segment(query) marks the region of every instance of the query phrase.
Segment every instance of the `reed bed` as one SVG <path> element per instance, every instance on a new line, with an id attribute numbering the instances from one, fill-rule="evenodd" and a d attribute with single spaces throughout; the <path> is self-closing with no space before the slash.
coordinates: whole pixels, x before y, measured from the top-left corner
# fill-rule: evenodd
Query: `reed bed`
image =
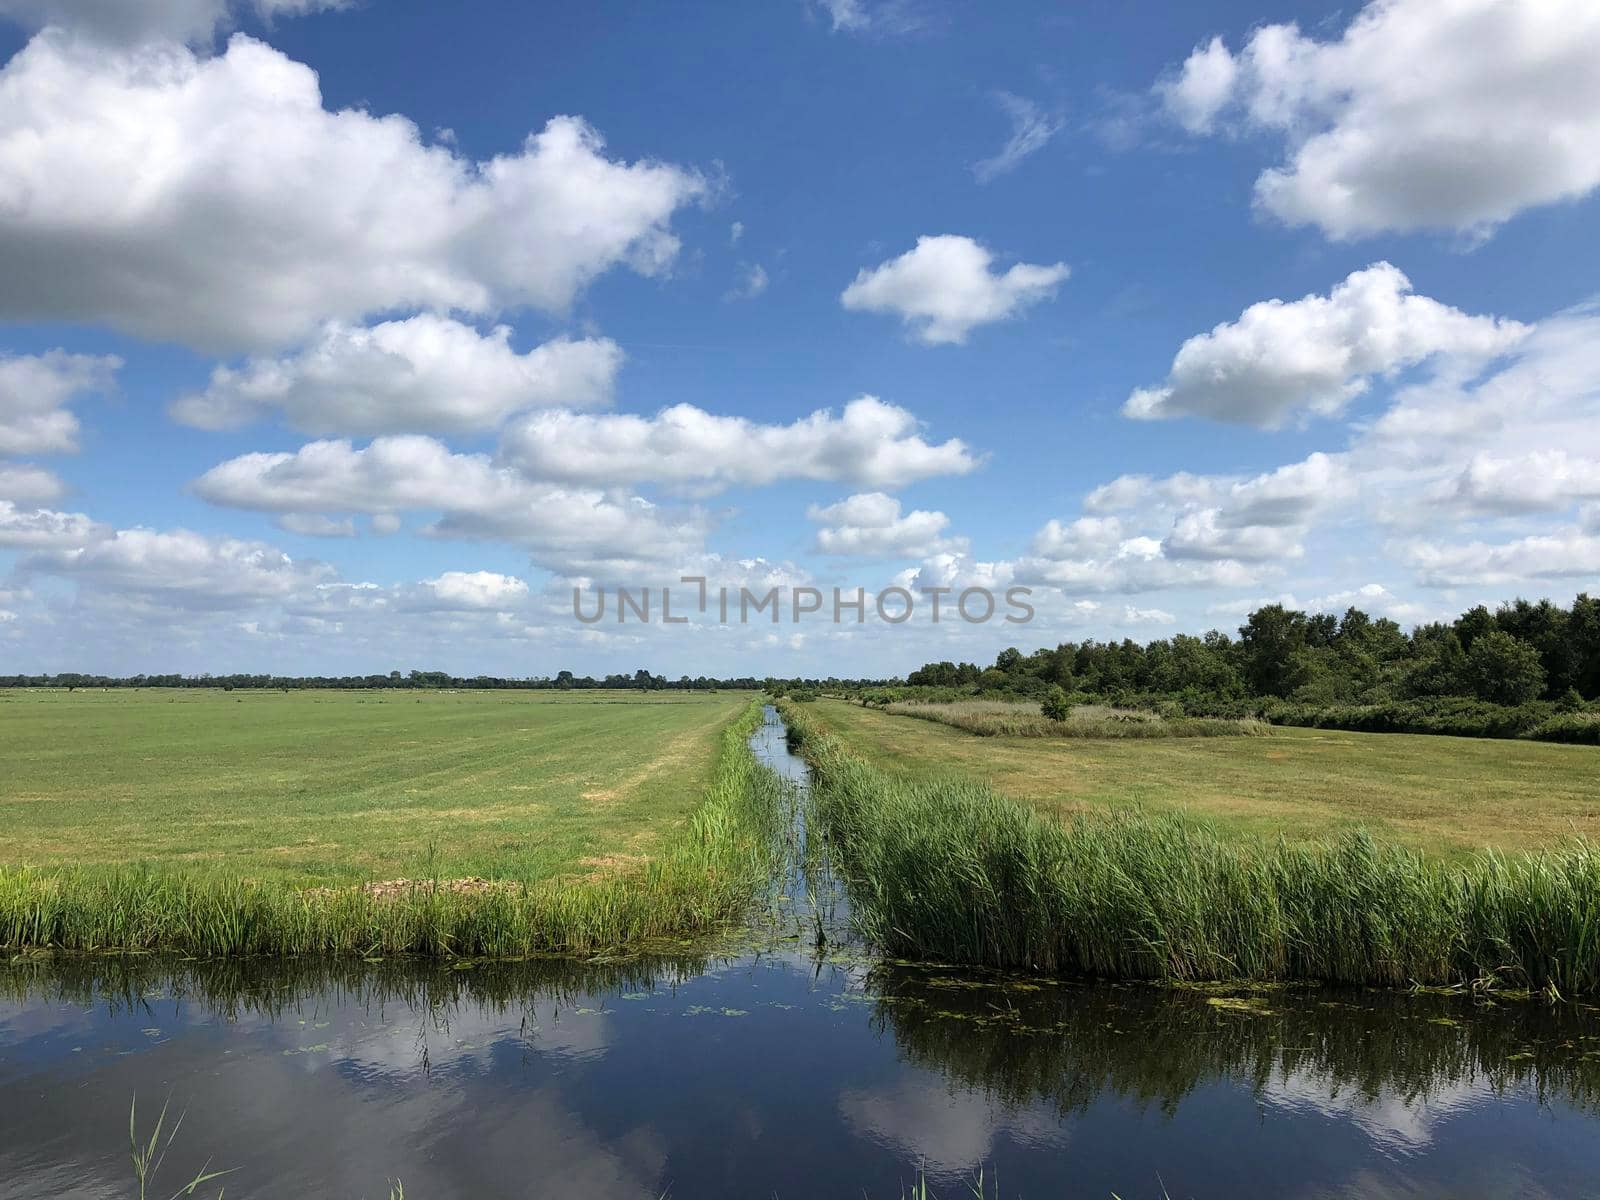
<path id="1" fill-rule="evenodd" d="M 938 722 L 982 736 L 1054 737 L 1061 738 L 1129 738 L 1270 736 L 1271 725 L 1261 720 L 1190 717 L 1167 717 L 1153 712 L 1096 705 L 1076 705 L 1064 721 L 1043 716 L 1037 703 L 974 700 L 944 702 L 911 701 L 893 702 L 883 707 L 885 712 Z"/>
<path id="2" fill-rule="evenodd" d="M 1554 850 L 1514 856 L 1486 852 L 1452 864 L 1357 833 L 1306 846 L 1224 835 L 1194 817 L 1126 811 L 1080 815 L 1065 824 L 968 779 L 906 779 L 875 768 L 793 706 L 784 707 L 792 738 L 812 765 L 814 818 L 832 840 L 859 927 L 880 950 L 890 956 L 1119 979 L 1191 980 L 1299 980 L 1380 986 L 1513 987 L 1572 994 L 1600 992 L 1600 850 L 1581 838 Z"/>
<path id="3" fill-rule="evenodd" d="M 277 881 L 255 880 L 217 872 L 162 867 L 56 868 L 0 867 L 0 945 L 13 950 L 44 947 L 90 951 L 167 951 L 198 956 L 335 954 L 517 957 L 540 953 L 596 954 L 667 938 L 683 938 L 712 932 L 740 919 L 772 873 L 780 811 L 777 780 L 755 762 L 746 741 L 762 717 L 756 703 L 724 731 L 713 778 L 702 804 L 657 857 L 638 869 L 619 874 L 463 891 L 432 879 L 395 889 L 302 889 Z"/>

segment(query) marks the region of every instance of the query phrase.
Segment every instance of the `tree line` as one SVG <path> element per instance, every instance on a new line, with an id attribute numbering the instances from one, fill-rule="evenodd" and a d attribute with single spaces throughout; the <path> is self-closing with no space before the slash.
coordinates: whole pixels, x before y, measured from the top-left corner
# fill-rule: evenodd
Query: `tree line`
<path id="1" fill-rule="evenodd" d="M 627 690 L 660 691 L 765 690 L 777 693 L 794 688 L 845 691 L 884 682 L 879 680 L 827 678 L 719 677 L 681 675 L 676 680 L 641 669 L 631 674 L 615 673 L 597 677 L 561 670 L 555 676 L 503 677 L 485 675 L 459 676 L 440 671 L 413 670 L 363 675 L 303 676 L 240 673 L 228 674 L 142 674 L 122 676 L 68 672 L 34 675 L 0 675 L 0 688 L 166 688 L 238 690 L 388 690 L 392 689 L 521 690 Z"/>
<path id="2" fill-rule="evenodd" d="M 1373 617 L 1353 606 L 1341 616 L 1305 612 L 1274 604 L 1253 611 L 1233 636 L 1214 630 L 1202 636 L 1179 635 L 1149 642 L 1066 642 L 1028 654 L 1007 648 L 990 667 L 946 661 L 929 663 L 909 673 L 905 682 L 915 687 L 1042 697 L 1056 687 L 1073 696 L 1136 704 L 1161 698 L 1191 715 L 1262 715 L 1280 723 L 1600 741 L 1600 721 L 1593 711 L 1600 696 L 1600 601 L 1583 593 L 1569 606 L 1518 599 L 1492 610 L 1479 605 L 1450 622 L 1425 623 L 1406 633 L 1394 620 Z"/>

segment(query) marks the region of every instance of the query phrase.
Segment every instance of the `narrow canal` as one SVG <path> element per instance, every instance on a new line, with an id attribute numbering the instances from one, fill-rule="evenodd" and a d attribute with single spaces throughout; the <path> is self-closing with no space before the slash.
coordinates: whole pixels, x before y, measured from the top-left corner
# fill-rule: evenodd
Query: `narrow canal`
<path id="1" fill-rule="evenodd" d="M 1591 1008 L 1321 989 L 1215 993 L 994 976 L 878 963 L 843 935 L 847 922 L 825 872 L 795 868 L 782 883 L 758 945 L 736 955 L 603 963 L 503 963 L 461 970 L 437 963 L 184 963 L 156 960 L 23 959 L 0 967 L 0 1197 L 135 1196 L 127 1144 L 130 1101 L 147 1133 L 164 1101 L 185 1117 L 153 1195 L 168 1196 L 209 1160 L 232 1198 L 384 1197 L 399 1178 L 409 1200 L 468 1197 L 900 1198 L 924 1168 L 932 1195 L 966 1197 L 975 1171 L 1002 1197 L 1568 1197 L 1600 1195 L 1600 1027 Z M 751 740 L 766 765 L 803 789 L 806 767 L 789 753 L 775 712 Z M 806 863 L 803 805 L 795 804 L 795 860 Z"/>

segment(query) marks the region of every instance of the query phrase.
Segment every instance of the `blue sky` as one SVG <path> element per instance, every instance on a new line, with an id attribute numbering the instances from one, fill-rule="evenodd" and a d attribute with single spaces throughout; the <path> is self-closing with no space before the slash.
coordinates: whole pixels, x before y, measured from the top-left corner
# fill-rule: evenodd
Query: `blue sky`
<path id="1" fill-rule="evenodd" d="M 976 5 L 926 0 L 556 6 L 307 0 L 0 0 L 0 670 L 451 670 L 456 672 L 900 673 L 930 657 L 990 659 L 1001 646 L 1226 628 L 1263 599 L 1337 610 L 1352 602 L 1410 624 L 1519 594 L 1567 598 L 1600 582 L 1600 315 L 1596 311 L 1600 13 L 1578 0 L 1396 0 L 1351 11 L 1304 4 Z M 571 588 L 669 586 L 688 573 L 734 588 L 1031 588 L 1033 623 L 905 622 L 582 626 L 571 617 Z"/>

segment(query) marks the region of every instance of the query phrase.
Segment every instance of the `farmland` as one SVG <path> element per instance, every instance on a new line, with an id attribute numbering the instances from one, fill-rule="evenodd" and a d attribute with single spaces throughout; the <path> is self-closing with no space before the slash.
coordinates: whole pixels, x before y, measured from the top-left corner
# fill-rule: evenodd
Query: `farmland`
<path id="1" fill-rule="evenodd" d="M 1270 737 L 1093 739 L 980 736 L 941 724 L 825 699 L 805 708 L 815 719 L 875 764 L 901 774 L 922 777 L 954 774 L 989 783 L 1000 792 L 1056 814 L 1128 804 L 1154 811 L 1182 809 L 1214 819 L 1225 830 L 1293 841 L 1324 837 L 1360 826 L 1383 838 L 1453 857 L 1487 846 L 1511 850 L 1547 845 L 1579 833 L 1600 838 L 1600 758 L 1592 747 L 1396 734 L 1365 734 L 1292 728 L 1275 728 Z"/>
<path id="2" fill-rule="evenodd" d="M 749 694 L 454 692 L 225 692 L 214 690 L 0 691 L 0 866 L 142 864 L 226 870 L 229 874 L 297 885 L 335 886 L 370 879 L 484 877 L 530 883 L 565 875 L 625 869 L 644 860 L 702 803 L 722 730 L 751 703 Z"/>

